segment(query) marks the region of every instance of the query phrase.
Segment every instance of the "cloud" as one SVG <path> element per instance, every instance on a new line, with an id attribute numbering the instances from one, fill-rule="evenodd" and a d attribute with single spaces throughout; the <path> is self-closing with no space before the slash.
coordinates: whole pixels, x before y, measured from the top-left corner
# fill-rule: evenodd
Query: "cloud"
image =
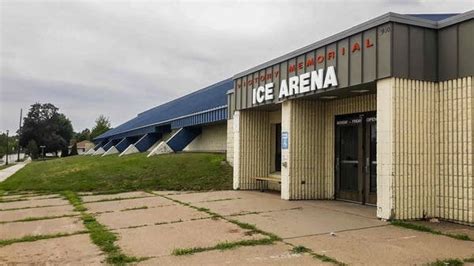
<path id="1" fill-rule="evenodd" d="M 369 1 L 133 1 L 128 2 L 112 1 L 21 1 L 5 0 L 0 2 L 0 53 L 0 130 L 17 130 L 19 108 L 27 109 L 33 102 L 52 102 L 72 120 L 75 131 L 92 126 L 95 119 L 100 113 L 110 117 L 114 126 L 134 117 L 137 113 L 234 75 L 249 68 L 390 11 L 402 13 L 464 12 L 473 4 L 469 1 Z"/>

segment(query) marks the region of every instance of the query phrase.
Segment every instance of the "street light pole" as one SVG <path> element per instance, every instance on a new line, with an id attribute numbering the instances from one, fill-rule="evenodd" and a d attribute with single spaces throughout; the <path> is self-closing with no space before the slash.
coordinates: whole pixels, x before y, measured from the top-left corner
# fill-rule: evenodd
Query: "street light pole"
<path id="1" fill-rule="evenodd" d="M 20 160 L 20 138 L 21 134 L 22 120 L 22 109 L 20 109 L 20 116 L 19 127 L 17 145 L 17 162 L 21 161 Z"/>
<path id="2" fill-rule="evenodd" d="M 42 149 L 42 153 L 43 161 L 45 159 L 45 155 L 44 150 L 46 146 L 45 145 L 41 145 L 40 148 Z"/>
<path id="3" fill-rule="evenodd" d="M 9 150 L 9 146 L 8 143 L 9 145 L 8 141 L 9 143 L 8 139 L 9 135 L 9 130 L 6 130 L 6 161 L 5 165 L 8 165 L 8 160 Z"/>

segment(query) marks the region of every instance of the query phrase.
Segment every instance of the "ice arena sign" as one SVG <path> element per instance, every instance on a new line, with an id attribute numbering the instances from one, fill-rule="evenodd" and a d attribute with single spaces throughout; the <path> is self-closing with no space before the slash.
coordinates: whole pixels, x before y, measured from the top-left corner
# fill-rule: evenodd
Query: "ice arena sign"
<path id="1" fill-rule="evenodd" d="M 337 86 L 338 84 L 335 68 L 334 66 L 330 66 L 325 69 L 320 69 L 305 73 L 285 79 L 281 80 L 278 95 L 273 95 L 275 90 L 273 82 L 267 83 L 252 90 L 252 104 L 258 104 L 263 103 L 270 100 L 274 100 L 275 96 L 277 96 L 279 101 L 288 97 L 305 93 Z"/>

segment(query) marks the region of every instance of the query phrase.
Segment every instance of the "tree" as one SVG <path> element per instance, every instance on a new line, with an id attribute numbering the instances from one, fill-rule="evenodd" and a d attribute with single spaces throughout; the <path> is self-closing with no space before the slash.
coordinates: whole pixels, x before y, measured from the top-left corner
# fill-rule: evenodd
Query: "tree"
<path id="1" fill-rule="evenodd" d="M 2 158 L 7 152 L 6 147 L 7 149 L 7 140 L 8 142 L 9 154 L 14 154 L 17 152 L 18 136 L 8 136 L 8 140 L 7 137 L 7 135 L 5 133 L 1 133 L 3 134 L 0 134 L 0 158 Z"/>
<path id="2" fill-rule="evenodd" d="M 30 140 L 28 143 L 27 147 L 27 151 L 29 155 L 32 159 L 37 159 L 39 155 L 39 150 L 37 144 L 34 140 Z"/>
<path id="3" fill-rule="evenodd" d="M 103 116 L 105 115 L 101 115 L 95 120 L 96 124 L 93 128 L 90 134 L 90 136 L 91 140 L 111 129 L 111 124 L 108 117 Z"/>
<path id="4" fill-rule="evenodd" d="M 30 141 L 34 140 L 37 145 L 45 145 L 45 152 L 52 152 L 57 154 L 57 151 L 67 149 L 69 142 L 73 135 L 73 130 L 71 122 L 64 114 L 58 112 L 59 109 L 52 104 L 49 103 L 45 104 L 36 103 L 31 106 L 27 115 L 24 119 L 23 126 L 21 130 L 20 145 L 23 147 L 27 147 Z"/>
<path id="5" fill-rule="evenodd" d="M 77 142 L 83 141 L 86 140 L 91 140 L 90 137 L 91 133 L 89 129 L 87 128 L 85 129 L 79 133 L 75 133 L 75 137 L 74 137 Z"/>
<path id="6" fill-rule="evenodd" d="M 79 155 L 78 154 L 77 148 L 77 144 L 75 141 L 73 145 L 72 144 L 71 150 L 69 154 L 69 156 Z"/>

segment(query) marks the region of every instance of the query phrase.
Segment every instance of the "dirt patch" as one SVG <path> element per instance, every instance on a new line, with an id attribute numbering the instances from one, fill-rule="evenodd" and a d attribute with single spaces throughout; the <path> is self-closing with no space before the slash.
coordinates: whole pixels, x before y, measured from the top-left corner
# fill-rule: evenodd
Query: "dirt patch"
<path id="1" fill-rule="evenodd" d="M 256 234 L 249 236 L 245 234 L 246 231 L 234 224 L 221 220 L 205 219 L 207 220 L 200 220 L 169 224 L 151 226 L 129 229 L 117 230 L 120 236 L 119 245 L 123 249 L 126 254 L 130 254 L 134 256 L 157 256 L 170 255 L 175 248 L 208 247 L 213 246 L 221 242 L 263 238 L 262 235 Z M 233 229 L 238 229 L 233 233 L 228 232 Z"/>
<path id="2" fill-rule="evenodd" d="M 94 202 L 84 204 L 85 207 L 88 208 L 88 212 L 96 213 L 97 212 L 115 211 L 119 211 L 127 209 L 143 207 L 143 206 L 150 207 L 172 205 L 176 204 L 172 201 L 161 197 L 155 196 L 157 197 L 152 197 L 132 199 L 127 199 L 114 201 Z"/>
<path id="3" fill-rule="evenodd" d="M 17 243 L 0 248 L 0 264 L 28 264 L 41 265 L 45 264 L 54 265 L 65 265 L 69 264 L 80 265 L 101 265 L 105 259 L 98 248 L 90 241 L 89 235 L 85 234 L 77 235 L 29 242 Z"/>
<path id="4" fill-rule="evenodd" d="M 366 264 L 381 265 L 394 264 L 399 265 L 420 264 L 424 264 L 449 258 L 467 258 L 474 255 L 474 242 L 457 240 L 447 237 L 396 227 L 390 225 L 382 227 L 350 231 L 338 233 L 334 236 L 328 234 L 291 239 L 287 241 L 295 245 L 303 245 L 312 249 L 317 253 L 326 255 L 348 264 Z"/>
<path id="5" fill-rule="evenodd" d="M 72 233 L 80 231 L 85 230 L 81 219 L 74 217 L 64 217 L 62 218 L 43 220 L 24 222 L 10 223 L 0 224 L 0 239 L 10 239 L 19 238 L 23 237 L 27 235 L 42 235 L 62 233 Z"/>
<path id="6" fill-rule="evenodd" d="M 143 197 L 147 197 L 152 196 L 152 195 L 146 192 L 140 191 L 134 191 L 136 192 L 131 192 L 112 194 L 97 195 L 83 196 L 82 198 L 83 202 L 89 202 L 103 200 L 109 200 L 117 198 L 124 198 Z"/>
<path id="7" fill-rule="evenodd" d="M 217 250 L 200 253 L 195 254 L 191 256 L 165 256 L 148 260 L 138 264 L 141 265 L 223 265 L 317 265 L 322 263 L 308 254 L 296 254 L 291 252 L 291 246 L 281 243 L 277 243 L 273 245 L 269 245 L 242 247 L 230 250 L 220 251 Z"/>
<path id="8" fill-rule="evenodd" d="M 0 222 L 19 220 L 27 218 L 36 217 L 57 216 L 79 214 L 73 211 L 73 207 L 70 205 L 65 205 L 63 206 L 59 206 L 45 207 L 25 209 L 6 211 L 0 211 Z"/>
<path id="9" fill-rule="evenodd" d="M 172 205 L 174 206 L 169 206 L 145 209 L 135 210 L 120 212 L 105 213 L 97 215 L 97 220 L 101 223 L 106 225 L 110 228 L 115 229 L 133 226 L 148 225 L 153 225 L 157 223 L 165 223 L 181 221 L 188 221 L 192 219 L 198 219 L 210 216 L 204 212 L 200 212 L 191 208 L 179 205 Z"/>

